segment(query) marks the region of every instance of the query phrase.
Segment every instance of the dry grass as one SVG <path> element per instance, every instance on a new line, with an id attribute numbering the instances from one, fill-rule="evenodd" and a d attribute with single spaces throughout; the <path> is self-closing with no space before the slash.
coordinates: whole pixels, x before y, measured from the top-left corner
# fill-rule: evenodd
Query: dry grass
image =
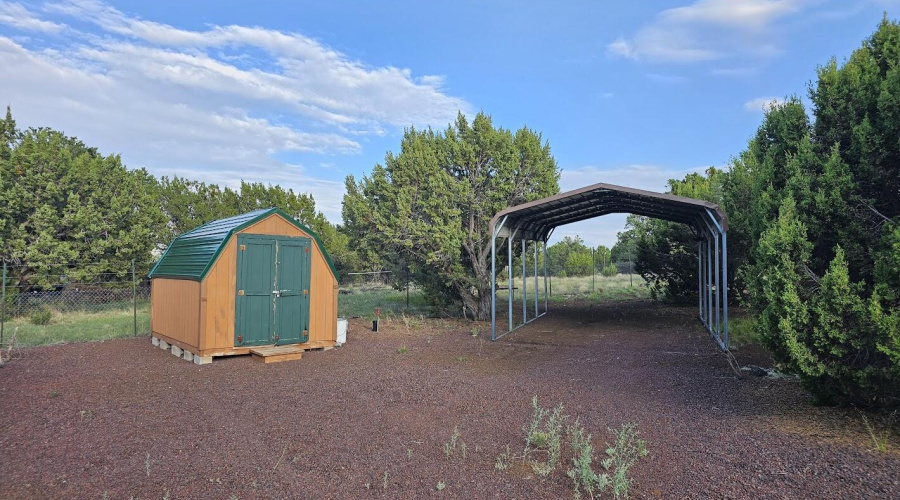
<path id="1" fill-rule="evenodd" d="M 13 319 L 5 323 L 4 330 L 11 331 L 18 329 L 17 338 L 20 345 L 27 347 L 53 344 L 96 341 L 134 336 L 134 315 L 131 307 L 118 309 L 106 310 L 96 312 L 82 311 L 58 312 L 53 310 L 49 323 L 44 325 L 34 325 L 25 317 Z M 138 334 L 149 334 L 149 302 L 138 303 L 137 314 Z"/>
<path id="2" fill-rule="evenodd" d="M 548 279 L 549 295 L 549 301 L 558 302 L 576 298 L 588 298 L 599 301 L 611 301 L 641 299 L 646 299 L 650 297 L 650 293 L 645 281 L 638 274 L 621 274 L 611 277 L 596 276 L 566 277 L 553 277 Z M 497 297 L 506 300 L 508 296 L 507 288 L 508 283 L 504 281 L 498 283 Z M 513 282 L 515 299 L 520 300 L 522 281 L 520 277 Z M 526 290 L 529 298 L 533 297 L 534 287 L 534 277 L 528 277 L 526 285 Z M 538 280 L 539 299 L 543 299 L 544 289 L 544 280 L 539 275 Z"/>

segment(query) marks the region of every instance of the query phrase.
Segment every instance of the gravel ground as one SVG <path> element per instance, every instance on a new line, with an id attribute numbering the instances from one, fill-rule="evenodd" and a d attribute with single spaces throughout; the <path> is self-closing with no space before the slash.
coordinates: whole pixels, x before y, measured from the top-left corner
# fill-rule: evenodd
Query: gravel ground
<path id="1" fill-rule="evenodd" d="M 271 365 L 254 364 L 249 357 L 218 358 L 211 365 L 196 366 L 151 346 L 147 338 L 33 348 L 27 357 L 0 369 L 0 498 L 218 498 L 571 498 L 570 481 L 561 470 L 542 480 L 521 464 L 500 472 L 493 465 L 509 443 L 519 453 L 533 394 L 546 407 L 561 403 L 593 433 L 601 451 L 607 428 L 634 421 L 647 441 L 650 455 L 633 468 L 633 498 L 900 498 L 900 457 L 896 440 L 888 453 L 875 453 L 858 415 L 848 410 L 813 407 L 795 380 L 733 376 L 725 359 L 694 318 L 693 310 L 636 302 L 592 307 L 586 304 L 554 305 L 549 315 L 494 344 L 472 336 L 472 323 L 447 320 L 383 321 L 382 332 L 374 335 L 365 320 L 351 320 L 349 344 L 337 350 L 307 353 L 302 360 Z M 770 365 L 763 351 L 751 345 L 735 353 L 740 364 Z M 456 426 L 468 452 L 446 459 L 442 450 Z"/>

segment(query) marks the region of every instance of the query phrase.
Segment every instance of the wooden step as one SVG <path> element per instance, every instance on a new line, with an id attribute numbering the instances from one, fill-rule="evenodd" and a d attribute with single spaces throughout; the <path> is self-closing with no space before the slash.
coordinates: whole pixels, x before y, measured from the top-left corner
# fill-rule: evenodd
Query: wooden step
<path id="1" fill-rule="evenodd" d="M 251 348 L 250 351 L 253 360 L 267 364 L 272 363 L 301 359 L 304 350 L 297 345 L 286 345 L 284 346 L 272 346 L 255 348 Z"/>
<path id="2" fill-rule="evenodd" d="M 294 345 L 303 350 L 332 350 L 335 346 L 335 342 L 333 341 L 318 340 Z"/>

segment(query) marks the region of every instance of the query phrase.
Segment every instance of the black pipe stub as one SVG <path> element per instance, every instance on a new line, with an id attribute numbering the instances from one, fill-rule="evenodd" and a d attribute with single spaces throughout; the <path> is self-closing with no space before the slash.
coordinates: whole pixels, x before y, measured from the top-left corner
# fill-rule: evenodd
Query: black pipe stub
<path id="1" fill-rule="evenodd" d="M 379 321 L 377 318 L 372 321 L 372 331 L 376 333 L 379 331 Z"/>

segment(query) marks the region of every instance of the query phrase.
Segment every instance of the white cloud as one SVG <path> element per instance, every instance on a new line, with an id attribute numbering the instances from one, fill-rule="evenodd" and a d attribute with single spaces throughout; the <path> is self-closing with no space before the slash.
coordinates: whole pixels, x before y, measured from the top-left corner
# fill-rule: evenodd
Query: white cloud
<path id="1" fill-rule="evenodd" d="M 784 99 L 773 97 L 759 97 L 745 102 L 743 106 L 745 110 L 753 112 L 766 111 L 772 107 L 778 106 L 784 103 Z"/>
<path id="2" fill-rule="evenodd" d="M 607 49 L 610 54 L 627 58 L 636 58 L 636 55 L 631 43 L 627 40 L 621 37 L 608 45 Z"/>
<path id="3" fill-rule="evenodd" d="M 19 29 L 27 31 L 35 31 L 49 33 L 55 33 L 64 30 L 66 25 L 39 19 L 29 12 L 26 7 L 18 3 L 8 2 L 0 2 L 0 24 L 4 24 Z"/>
<path id="4" fill-rule="evenodd" d="M 181 175 L 232 186 L 243 180 L 278 184 L 315 195 L 318 205 L 332 221 L 339 221 L 342 183 L 321 178 L 335 176 L 319 167 L 308 168 L 283 159 L 299 152 L 323 155 L 359 153 L 365 136 L 381 136 L 405 126 L 444 125 L 472 107 L 463 99 L 446 94 L 443 76 L 415 75 L 407 68 L 369 66 L 302 34 L 235 25 L 193 31 L 130 16 L 106 4 L 85 0 L 46 4 L 42 11 L 0 2 L 0 21 L 15 31 L 53 32 L 52 39 L 7 37 L 0 26 L 0 67 L 16 69 L 0 77 L 0 95 L 6 96 L 20 125 L 50 126 L 76 136 L 106 152 L 121 151 L 126 163 L 162 175 Z M 323 158 L 310 158 L 310 164 L 317 165 Z M 68 27 L 58 20 L 74 20 Z M 15 16 L 15 23 L 2 16 Z"/>
<path id="5" fill-rule="evenodd" d="M 722 26 L 727 26 L 739 29 L 762 29 L 778 18 L 797 10 L 800 2 L 796 0 L 700 0 L 688 6 L 673 8 L 662 12 L 660 16 L 663 20 L 678 23 L 703 23 Z"/>
<path id="6" fill-rule="evenodd" d="M 778 20 L 798 11 L 804 0 L 698 0 L 690 5 L 668 9 L 661 12 L 650 22 L 643 26 L 630 38 L 620 37 L 606 46 L 609 55 L 636 60 L 659 62 L 692 63 L 722 59 L 740 54 L 763 55 L 778 52 L 769 47 L 761 54 L 758 48 L 768 37 L 772 25 Z"/>

